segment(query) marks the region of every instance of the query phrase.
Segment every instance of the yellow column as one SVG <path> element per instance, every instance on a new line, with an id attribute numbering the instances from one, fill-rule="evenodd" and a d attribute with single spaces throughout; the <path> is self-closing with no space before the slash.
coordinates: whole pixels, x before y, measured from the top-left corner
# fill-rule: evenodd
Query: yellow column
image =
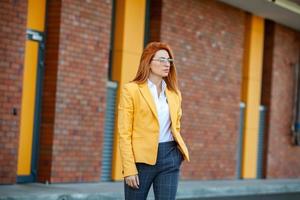
<path id="1" fill-rule="evenodd" d="M 123 84 L 131 81 L 134 77 L 138 68 L 139 62 L 140 57 L 143 49 L 144 39 L 145 18 L 146 0 L 116 0 L 116 10 L 114 43 L 113 54 L 113 62 L 112 79 L 118 82 L 118 89 L 116 110 L 120 93 L 120 88 L 122 88 Z M 115 126 L 114 148 L 112 168 L 112 180 L 122 180 L 121 163 L 118 145 L 117 126 Z M 116 114 L 116 121 L 117 119 L 117 112 Z"/>
<path id="2" fill-rule="evenodd" d="M 19 141 L 18 158 L 17 175 L 22 176 L 30 175 L 31 171 L 31 162 L 33 137 L 34 123 L 35 103 L 36 91 L 36 87 L 38 60 L 38 50 L 39 44 L 35 41 L 26 40 L 25 53 L 23 80 L 23 85 L 21 108 L 20 136 Z M 43 32 L 44 30 L 45 16 L 45 12 L 46 0 L 29 0 L 28 3 L 27 29 L 31 29 Z"/>
<path id="3" fill-rule="evenodd" d="M 262 75 L 263 48 L 264 40 L 264 19 L 257 16 L 247 15 L 245 44 L 243 77 L 242 92 L 242 100 L 246 105 L 245 119 L 244 134 L 243 149 L 242 172 L 242 178 L 256 178 L 257 168 L 258 137 L 259 129 L 259 110 L 261 93 Z"/>

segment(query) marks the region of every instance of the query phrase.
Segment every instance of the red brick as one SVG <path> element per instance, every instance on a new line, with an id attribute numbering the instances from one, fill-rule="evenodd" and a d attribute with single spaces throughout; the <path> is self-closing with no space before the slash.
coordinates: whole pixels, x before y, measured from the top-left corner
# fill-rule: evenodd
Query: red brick
<path id="1" fill-rule="evenodd" d="M 300 32 L 291 29 L 281 25 L 275 24 L 273 30 L 274 37 L 269 49 L 266 49 L 269 60 L 266 64 L 268 73 L 270 74 L 265 81 L 269 86 L 264 90 L 267 96 L 264 98 L 267 108 L 268 113 L 267 124 L 267 130 L 266 134 L 268 139 L 266 153 L 267 158 L 266 167 L 266 178 L 293 178 L 300 177 L 300 148 L 292 144 L 292 134 L 291 130 L 292 122 L 294 99 L 294 86 L 295 66 L 298 61 L 299 63 L 300 41 Z"/>
<path id="2" fill-rule="evenodd" d="M 108 72 L 107 70 L 110 39 L 110 32 L 105 30 L 110 30 L 111 18 L 111 3 L 106 1 L 95 1 L 83 2 L 77 1 L 68 3 L 66 0 L 61 3 L 54 1 L 49 2 L 48 12 L 52 14 L 48 16 L 48 28 L 46 50 L 46 66 L 43 99 L 41 139 L 41 149 L 48 149 L 50 150 L 41 152 L 39 180 L 43 182 L 47 180 L 51 182 L 66 182 L 99 181 L 101 166 L 98 164 L 101 163 L 102 140 L 104 128 L 105 107 L 106 103 L 98 99 L 106 99 L 106 84 Z M 43 165 L 46 161 L 50 165 Z M 93 61 L 97 57 L 97 62 Z"/>
<path id="3" fill-rule="evenodd" d="M 0 32 L 0 69 L 1 67 L 0 85 L 5 85 L 5 87 L 0 87 L 0 144 L 5 144 L 0 146 L 0 150 L 2 158 L 0 160 L 0 184 L 10 184 L 15 183 L 16 179 L 17 165 L 17 153 L 19 138 L 20 114 L 20 107 L 21 103 L 23 70 L 24 54 L 25 45 L 26 25 L 27 1 L 1 1 L 0 6 L 0 23 L 1 27 Z M 13 108 L 17 108 L 17 116 L 12 115 Z"/>
<path id="4" fill-rule="evenodd" d="M 181 133 L 187 144 L 190 152 L 191 162 L 183 164 L 181 175 L 182 179 L 234 179 L 236 171 L 236 162 L 239 118 L 239 110 L 243 54 L 243 50 L 245 22 L 245 12 L 216 1 L 205 1 L 189 0 L 185 1 L 173 0 L 163 0 L 162 2 L 154 1 L 154 6 L 162 4 L 161 16 L 152 18 L 150 22 L 150 41 L 158 40 L 170 44 L 174 52 L 180 88 L 182 92 L 183 100 L 183 106 L 182 129 Z M 154 9 L 156 12 L 159 8 Z"/>

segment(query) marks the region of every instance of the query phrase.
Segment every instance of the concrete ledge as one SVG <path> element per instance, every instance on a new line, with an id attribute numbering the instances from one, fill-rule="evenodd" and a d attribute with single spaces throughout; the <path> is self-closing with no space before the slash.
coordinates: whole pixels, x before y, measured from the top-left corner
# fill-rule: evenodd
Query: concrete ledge
<path id="1" fill-rule="evenodd" d="M 300 179 L 277 179 L 269 180 L 221 180 L 199 181 L 180 181 L 177 194 L 177 199 L 183 200 L 194 199 L 206 199 L 226 197 L 241 197 L 266 195 L 299 194 L 300 197 Z M 98 183 L 88 183 L 66 184 L 45 184 L 35 183 L 27 184 L 5 185 L 0 185 L 0 200 L 14 200 L 12 199 L 21 200 L 119 200 L 123 199 L 123 182 L 100 182 Z M 153 192 L 151 189 L 148 196 L 148 199 L 154 199 Z"/>

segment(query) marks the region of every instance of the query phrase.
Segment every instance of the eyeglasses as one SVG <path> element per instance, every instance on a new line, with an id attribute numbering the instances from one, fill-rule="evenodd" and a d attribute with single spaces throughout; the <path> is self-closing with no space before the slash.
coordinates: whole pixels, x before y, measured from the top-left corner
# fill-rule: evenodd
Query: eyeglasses
<path id="1" fill-rule="evenodd" d="M 162 57 L 158 58 L 154 58 L 151 60 L 158 61 L 162 64 L 170 63 L 170 64 L 174 63 L 174 59 Z"/>

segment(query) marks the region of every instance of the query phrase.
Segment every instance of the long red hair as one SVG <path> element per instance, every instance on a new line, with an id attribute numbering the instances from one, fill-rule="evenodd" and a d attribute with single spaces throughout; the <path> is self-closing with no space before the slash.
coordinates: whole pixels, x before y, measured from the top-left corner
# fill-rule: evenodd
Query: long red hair
<path id="1" fill-rule="evenodd" d="M 152 42 L 147 45 L 143 51 L 140 61 L 139 67 L 136 75 L 133 81 L 139 84 L 145 83 L 147 80 L 150 74 L 150 64 L 155 54 L 158 50 L 166 50 L 168 53 L 170 58 L 174 59 L 173 53 L 170 47 L 166 43 L 158 42 Z M 163 78 L 167 85 L 168 89 L 177 93 L 178 89 L 177 80 L 177 75 L 175 65 L 173 61 L 171 64 L 170 62 L 170 70 L 168 76 Z"/>

